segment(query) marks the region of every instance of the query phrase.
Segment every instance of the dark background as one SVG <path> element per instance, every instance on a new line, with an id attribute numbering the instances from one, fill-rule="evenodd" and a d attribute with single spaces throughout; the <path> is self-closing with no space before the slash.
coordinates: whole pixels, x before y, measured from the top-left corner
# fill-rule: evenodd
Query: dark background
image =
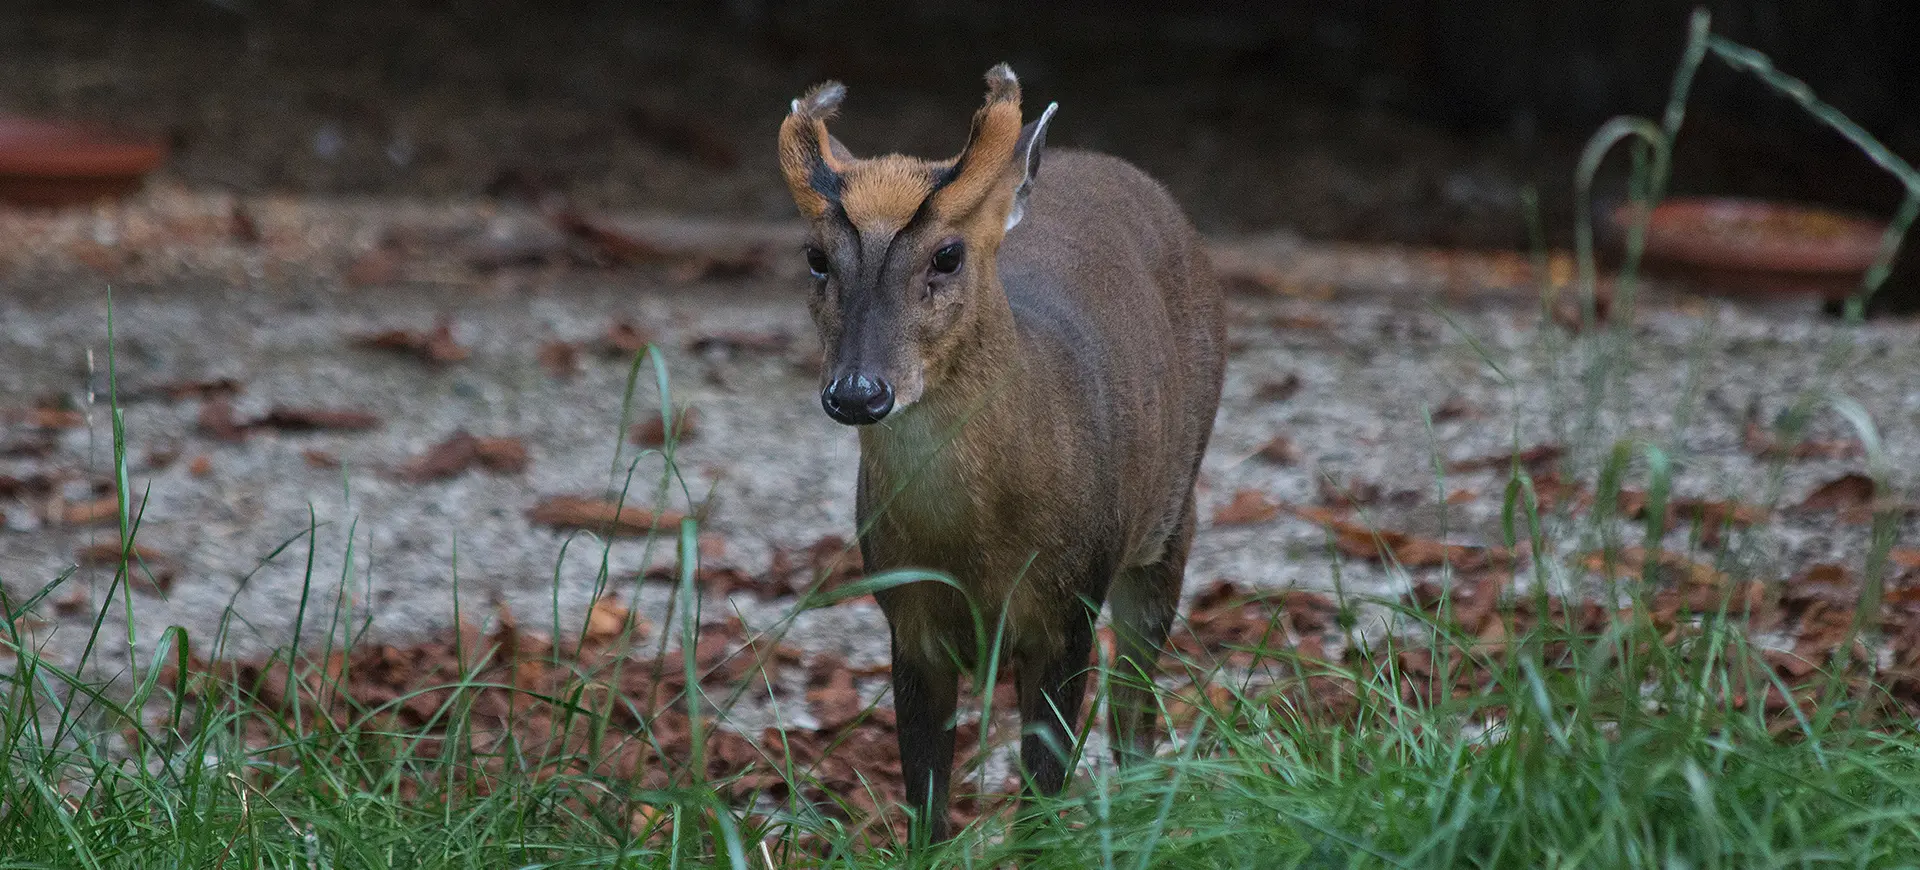
<path id="1" fill-rule="evenodd" d="M 1569 238 L 1572 166 L 1583 140 L 1611 114 L 1659 115 L 1694 3 L 1654 0 L 1611 2 L 1285 0 L 1197 4 L 894 2 L 835 0 L 634 3 L 507 0 L 14 2 L 0 12 L 0 108 L 86 117 L 166 132 L 176 148 L 167 172 L 184 183 L 247 192 L 444 197 L 501 196 L 543 184 L 597 205 L 776 218 L 792 214 L 772 162 L 773 133 L 788 99 L 822 78 L 842 79 L 852 91 L 836 131 L 858 152 L 898 150 L 937 156 L 958 150 L 987 65 L 1006 59 L 1023 77 L 1032 113 L 1048 99 L 1063 103 L 1051 141 L 1115 151 L 1162 177 L 1208 231 L 1292 229 L 1310 237 L 1481 246 L 1524 246 L 1521 189 L 1538 189 L 1550 238 Z M 1920 4 L 1904 0 L 1727 0 L 1710 3 L 1715 31 L 1765 52 L 1904 156 L 1920 157 Z M 1676 160 L 1675 191 L 1774 195 L 1887 214 L 1899 187 L 1841 140 L 1755 81 L 1709 59 L 1699 78 Z"/>

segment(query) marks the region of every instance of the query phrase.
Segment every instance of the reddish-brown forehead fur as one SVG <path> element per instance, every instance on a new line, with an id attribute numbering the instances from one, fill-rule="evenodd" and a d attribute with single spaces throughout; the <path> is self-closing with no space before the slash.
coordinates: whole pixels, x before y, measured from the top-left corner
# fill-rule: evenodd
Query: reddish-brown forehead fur
<path id="1" fill-rule="evenodd" d="M 897 155 L 858 161 L 845 169 L 840 204 L 850 222 L 864 233 L 871 231 L 892 233 L 903 227 L 920 208 L 932 190 L 937 165 L 919 159 Z"/>

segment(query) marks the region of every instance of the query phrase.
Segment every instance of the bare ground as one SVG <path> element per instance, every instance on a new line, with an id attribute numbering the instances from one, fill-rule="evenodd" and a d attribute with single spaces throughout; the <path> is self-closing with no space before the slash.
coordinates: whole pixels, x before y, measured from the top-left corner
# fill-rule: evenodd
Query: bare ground
<path id="1" fill-rule="evenodd" d="M 677 466 L 705 522 L 710 564 L 762 575 L 777 553 L 852 533 L 853 437 L 818 411 L 809 360 L 816 354 L 793 267 L 780 258 L 742 277 L 699 276 L 700 268 L 599 268 L 553 237 L 536 214 L 482 204 L 260 199 L 241 201 L 257 233 L 236 231 L 230 198 L 161 189 L 124 206 L 52 215 L 4 215 L 11 292 L 0 306 L 0 395 L 7 397 L 0 472 L 19 481 L 0 505 L 0 579 L 16 603 L 62 576 L 69 578 L 21 623 L 56 662 L 75 663 L 99 606 L 108 613 L 94 667 L 124 669 L 125 607 L 104 597 L 113 569 L 75 566 L 85 548 L 118 542 L 113 523 L 62 515 L 108 491 L 114 459 L 108 396 L 108 294 L 139 540 L 171 588 L 132 594 L 134 637 L 148 650 L 167 625 L 185 625 L 203 654 L 225 628 L 225 653 L 247 655 L 289 642 L 297 619 L 315 643 L 340 606 L 377 641 L 414 639 L 454 624 L 456 590 L 464 616 L 483 622 L 498 599 L 527 626 L 577 627 L 602 586 L 639 595 L 641 613 L 659 620 L 667 587 L 636 580 L 646 566 L 672 562 L 670 541 L 576 539 L 530 522 L 526 511 L 545 495 L 600 495 L 633 460 L 634 504 L 649 504 L 662 464 L 620 438 L 630 356 L 595 352 L 610 323 L 626 320 L 651 333 L 665 358 L 674 402 L 699 409 L 698 433 L 678 449 Z M 1286 512 L 1241 525 L 1212 521 L 1243 490 L 1285 505 L 1325 504 L 1343 490 L 1359 493 L 1358 518 L 1377 527 L 1469 545 L 1498 545 L 1505 469 L 1436 475 L 1436 465 L 1562 441 L 1585 402 L 1577 349 L 1509 275 L 1481 272 L 1432 281 L 1433 262 L 1396 249 L 1325 248 L 1283 239 L 1240 249 L 1282 252 L 1275 292 L 1235 294 L 1226 392 L 1201 484 L 1202 528 L 1189 571 L 1189 589 L 1216 578 L 1393 600 L 1409 589 L 1409 574 L 1336 553 L 1322 527 Z M 1821 388 L 1859 400 L 1879 426 L 1896 499 L 1906 497 L 1919 451 L 1920 400 L 1907 375 L 1920 369 L 1920 327 L 1891 319 L 1857 329 L 1828 375 L 1820 361 L 1847 328 L 1789 313 L 1657 293 L 1638 312 L 1627 398 L 1608 401 L 1600 431 L 1660 440 L 1676 451 L 1676 494 L 1791 508 L 1822 483 L 1867 467 L 1858 455 L 1770 464 L 1751 454 L 1749 411 L 1768 421 L 1803 390 Z M 1861 567 L 1867 527 L 1824 512 L 1778 511 L 1717 555 L 1760 579 L 1782 580 L 1814 562 Z M 301 434 L 264 429 L 224 442 L 201 425 L 202 402 L 158 395 L 153 387 L 222 378 L 240 382 L 234 415 L 249 420 L 276 406 L 368 411 L 382 422 L 376 431 Z M 522 438 L 532 458 L 525 472 L 409 482 L 391 472 L 455 432 Z M 884 663 L 886 629 L 870 601 L 800 615 L 786 638 L 812 654 L 835 651 L 857 666 Z M 470 357 L 443 364 L 354 346 L 354 336 L 392 328 L 427 330 L 442 316 Z M 706 602 L 710 620 L 737 612 L 750 627 L 770 627 L 789 614 L 793 600 L 739 591 Z M 580 347 L 577 376 L 557 378 L 540 360 L 542 346 L 557 340 Z M 700 338 L 790 335 L 787 349 L 697 347 Z M 511 242 L 543 262 L 501 268 L 472 266 Z M 647 370 L 633 399 L 636 420 L 655 414 L 660 401 Z M 1832 412 L 1816 417 L 1815 438 L 1844 442 L 1853 432 Z M 694 235 L 766 234 L 766 226 L 700 225 Z M 1278 434 L 1298 455 L 1280 463 L 1256 455 Z M 1571 468 L 1592 478 L 1593 451 L 1574 451 Z M 71 409 L 57 420 L 31 411 L 34 405 Z"/>

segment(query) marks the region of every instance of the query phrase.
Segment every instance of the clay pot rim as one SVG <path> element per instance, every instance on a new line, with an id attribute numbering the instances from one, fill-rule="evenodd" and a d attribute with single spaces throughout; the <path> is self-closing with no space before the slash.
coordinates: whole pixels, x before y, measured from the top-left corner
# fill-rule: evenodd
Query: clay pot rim
<path id="1" fill-rule="evenodd" d="M 1887 222 L 1814 205 L 1736 197 L 1678 197 L 1659 202 L 1648 216 L 1644 250 L 1647 258 L 1712 270 L 1803 275 L 1836 275 L 1865 272 L 1877 259 Z M 1834 229 L 1830 236 L 1818 237 L 1792 232 L 1792 223 L 1816 220 Z M 1732 236 L 1721 227 L 1754 222 L 1770 225 L 1771 231 Z M 1614 227 L 1623 232 L 1631 222 L 1636 206 L 1630 203 L 1613 210 Z"/>
<path id="2" fill-rule="evenodd" d="M 0 115 L 0 175 L 39 179 L 94 179 L 137 178 L 157 168 L 166 158 L 166 145 L 157 137 L 141 136 L 90 123 L 61 121 L 24 116 Z"/>

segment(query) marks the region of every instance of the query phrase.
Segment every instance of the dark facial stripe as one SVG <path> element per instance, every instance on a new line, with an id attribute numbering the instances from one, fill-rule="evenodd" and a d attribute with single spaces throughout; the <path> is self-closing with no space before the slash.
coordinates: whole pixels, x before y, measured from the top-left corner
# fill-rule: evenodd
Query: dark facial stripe
<path id="1" fill-rule="evenodd" d="M 831 202 L 837 204 L 841 197 L 843 186 L 843 179 L 828 166 L 824 160 L 816 157 L 809 175 L 809 187 Z"/>

